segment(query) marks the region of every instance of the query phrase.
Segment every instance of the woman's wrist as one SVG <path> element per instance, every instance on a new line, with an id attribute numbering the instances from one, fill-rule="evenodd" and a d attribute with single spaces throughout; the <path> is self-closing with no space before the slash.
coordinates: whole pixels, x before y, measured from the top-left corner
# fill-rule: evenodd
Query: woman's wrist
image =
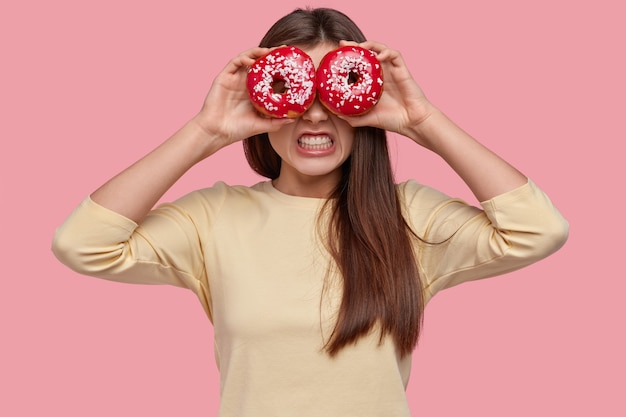
<path id="1" fill-rule="evenodd" d="M 411 118 L 403 134 L 425 148 L 432 150 L 436 145 L 437 139 L 440 134 L 440 129 L 445 128 L 445 124 L 452 123 L 438 108 L 429 103 L 428 103 L 418 117 Z"/>
<path id="2" fill-rule="evenodd" d="M 181 130 L 186 131 L 185 135 L 192 143 L 192 149 L 197 153 L 194 158 L 196 163 L 215 153 L 229 144 L 224 136 L 203 121 L 202 115 L 196 115 L 186 123 Z"/>

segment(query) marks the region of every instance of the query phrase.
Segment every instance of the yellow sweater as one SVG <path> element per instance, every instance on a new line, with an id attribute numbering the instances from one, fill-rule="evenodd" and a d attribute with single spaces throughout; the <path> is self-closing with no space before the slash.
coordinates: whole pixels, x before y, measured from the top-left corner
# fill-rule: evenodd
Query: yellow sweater
<path id="1" fill-rule="evenodd" d="M 122 282 L 148 284 L 168 284 L 188 288 L 197 295 L 214 326 L 216 359 L 220 372 L 221 396 L 220 417 L 351 417 L 397 417 L 410 415 L 405 394 L 411 365 L 411 356 L 400 358 L 389 337 L 380 345 L 375 331 L 332 358 L 321 350 L 341 298 L 339 279 L 331 274 L 327 277 L 329 258 L 321 246 L 316 228 L 317 212 L 325 200 L 290 196 L 281 193 L 266 181 L 252 187 L 230 186 L 219 182 L 210 188 L 193 192 L 173 203 L 160 205 L 139 225 L 87 199 L 79 206 L 56 232 L 52 250 L 62 262 L 80 273 Z M 505 273 L 526 266 L 556 251 L 567 239 L 568 225 L 543 192 L 531 181 L 519 188 L 482 203 L 482 210 L 410 180 L 398 186 L 404 201 L 406 217 L 416 232 L 427 241 L 436 242 L 453 237 L 441 245 L 421 245 L 417 249 L 421 275 L 428 300 L 439 290 L 467 281 Z M 325 279 L 328 287 L 321 296 Z"/>

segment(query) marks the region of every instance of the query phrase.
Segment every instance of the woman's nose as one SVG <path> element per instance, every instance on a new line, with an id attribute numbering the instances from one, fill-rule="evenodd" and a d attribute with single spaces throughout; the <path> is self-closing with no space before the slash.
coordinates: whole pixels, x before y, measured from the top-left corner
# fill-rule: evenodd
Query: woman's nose
<path id="1" fill-rule="evenodd" d="M 322 105 L 320 101 L 316 98 L 312 105 L 307 110 L 302 116 L 303 119 L 308 121 L 312 123 L 318 123 L 324 121 L 328 119 L 328 110 Z"/>

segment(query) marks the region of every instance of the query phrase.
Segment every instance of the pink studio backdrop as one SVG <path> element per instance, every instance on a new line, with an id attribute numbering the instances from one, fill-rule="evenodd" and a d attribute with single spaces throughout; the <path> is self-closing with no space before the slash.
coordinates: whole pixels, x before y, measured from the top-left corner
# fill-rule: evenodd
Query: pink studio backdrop
<path id="1" fill-rule="evenodd" d="M 116 0 L 100 1 L 38 0 L 6 3 L 0 9 L 1 74 L 0 83 L 3 284 L 0 294 L 0 416 L 214 416 L 218 407 L 219 379 L 213 358 L 211 325 L 192 294 L 176 288 L 123 285 L 81 277 L 55 261 L 49 249 L 54 228 L 95 187 L 158 144 L 197 111 L 216 73 L 237 53 L 256 44 L 271 22 L 300 5 L 334 6 L 350 14 L 369 36 L 402 51 L 413 73 L 430 98 L 463 127 L 524 171 L 546 190 L 571 223 L 571 239 L 561 251 L 536 265 L 502 277 L 464 285 L 439 294 L 427 308 L 425 333 L 416 353 L 408 394 L 414 416 L 624 416 L 624 295 L 626 288 L 623 261 L 623 160 L 625 83 L 623 5 L 618 0 L 505 2 L 495 0 L 385 1 L 371 7 L 360 1 L 290 3 L 274 0 L 240 2 Z M 401 137 L 392 137 L 398 180 L 410 177 L 475 202 L 464 186 L 438 159 Z M 250 184 L 259 180 L 247 167 L 237 144 L 192 169 L 167 195 L 167 200 L 217 181 Z"/>

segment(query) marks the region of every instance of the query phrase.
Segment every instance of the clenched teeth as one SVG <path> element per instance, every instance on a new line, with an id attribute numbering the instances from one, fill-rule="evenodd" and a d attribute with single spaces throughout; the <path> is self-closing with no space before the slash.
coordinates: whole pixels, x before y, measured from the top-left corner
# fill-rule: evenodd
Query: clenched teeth
<path id="1" fill-rule="evenodd" d="M 323 151 L 329 149 L 333 146 L 333 141 L 327 136 L 303 136 L 298 139 L 298 144 L 302 149 L 310 151 Z"/>
<path id="2" fill-rule="evenodd" d="M 300 145 L 306 146 L 310 146 L 321 145 L 328 146 L 332 145 L 332 140 L 327 136 L 301 136 L 298 141 Z"/>

